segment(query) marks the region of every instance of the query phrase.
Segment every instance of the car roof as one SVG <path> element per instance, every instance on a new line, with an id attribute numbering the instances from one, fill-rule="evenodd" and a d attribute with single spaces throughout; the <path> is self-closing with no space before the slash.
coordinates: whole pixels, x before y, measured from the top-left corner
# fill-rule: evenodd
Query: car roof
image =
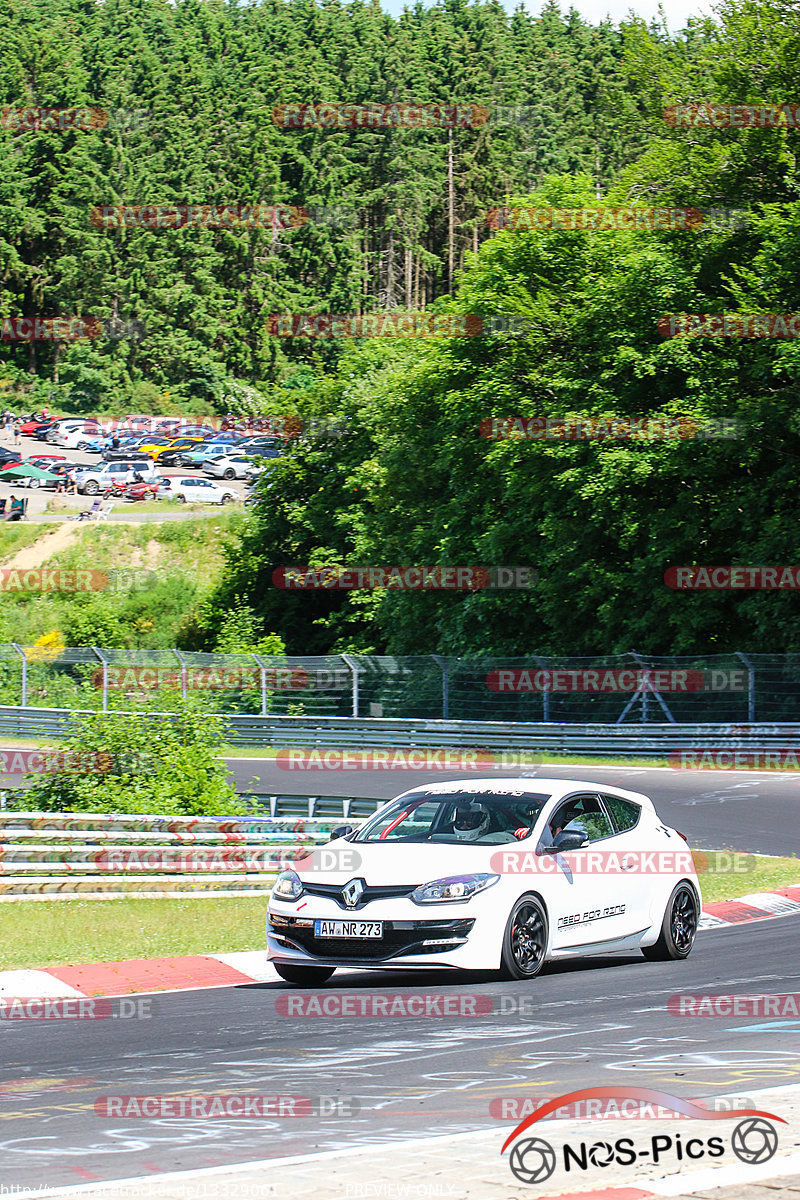
<path id="1" fill-rule="evenodd" d="M 442 794 L 471 791 L 489 793 L 506 794 L 510 791 L 540 794 L 546 790 L 554 800 L 578 791 L 602 792 L 620 796 L 652 809 L 653 802 L 643 794 L 589 780 L 539 777 L 488 777 L 441 781 L 418 785 L 401 794 L 406 796 L 409 792 L 423 790 L 435 794 Z"/>

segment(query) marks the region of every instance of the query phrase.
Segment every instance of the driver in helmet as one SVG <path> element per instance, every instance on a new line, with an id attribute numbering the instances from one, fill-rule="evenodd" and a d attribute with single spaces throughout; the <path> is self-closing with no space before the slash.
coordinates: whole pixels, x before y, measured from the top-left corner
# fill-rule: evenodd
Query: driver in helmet
<path id="1" fill-rule="evenodd" d="M 477 841 L 487 833 L 491 823 L 491 817 L 488 807 L 481 801 L 460 803 L 456 808 L 453 818 L 453 833 L 461 841 L 472 842 Z"/>
<path id="2" fill-rule="evenodd" d="M 567 839 L 564 835 L 578 832 L 583 835 L 583 839 L 588 839 L 588 833 L 580 813 L 577 809 L 570 809 L 556 816 L 550 826 L 552 837 L 552 845 L 559 848 Z"/>

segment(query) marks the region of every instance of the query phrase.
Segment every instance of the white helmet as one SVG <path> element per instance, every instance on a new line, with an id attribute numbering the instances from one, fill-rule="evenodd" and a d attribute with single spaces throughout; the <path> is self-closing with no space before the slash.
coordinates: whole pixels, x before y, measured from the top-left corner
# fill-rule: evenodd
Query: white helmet
<path id="1" fill-rule="evenodd" d="M 457 804 L 453 817 L 453 833 L 459 840 L 471 842 L 479 840 L 487 831 L 491 822 L 490 814 L 486 805 L 479 801 L 462 801 Z"/>

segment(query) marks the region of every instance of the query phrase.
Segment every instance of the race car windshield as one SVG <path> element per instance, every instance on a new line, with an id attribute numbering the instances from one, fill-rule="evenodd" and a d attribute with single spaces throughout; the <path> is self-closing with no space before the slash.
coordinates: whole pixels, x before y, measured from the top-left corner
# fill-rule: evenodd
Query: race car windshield
<path id="1" fill-rule="evenodd" d="M 489 845 L 520 841 L 529 836 L 544 805 L 550 799 L 550 795 L 509 790 L 492 792 L 411 793 L 387 805 L 366 822 L 353 838 L 355 842 L 393 842 Z"/>

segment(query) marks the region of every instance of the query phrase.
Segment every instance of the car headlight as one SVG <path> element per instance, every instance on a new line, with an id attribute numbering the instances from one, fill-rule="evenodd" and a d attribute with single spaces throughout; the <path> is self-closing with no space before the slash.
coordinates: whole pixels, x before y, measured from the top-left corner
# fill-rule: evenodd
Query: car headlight
<path id="1" fill-rule="evenodd" d="M 278 899 L 287 900 L 297 900 L 303 893 L 303 886 L 299 877 L 295 871 L 288 870 L 283 872 L 277 877 L 272 890 L 272 896 Z"/>
<path id="2" fill-rule="evenodd" d="M 475 874 L 442 878 L 419 886 L 411 894 L 410 899 L 416 903 L 438 903 L 458 901 L 466 901 L 479 892 L 493 886 L 501 877 L 496 874 Z"/>

